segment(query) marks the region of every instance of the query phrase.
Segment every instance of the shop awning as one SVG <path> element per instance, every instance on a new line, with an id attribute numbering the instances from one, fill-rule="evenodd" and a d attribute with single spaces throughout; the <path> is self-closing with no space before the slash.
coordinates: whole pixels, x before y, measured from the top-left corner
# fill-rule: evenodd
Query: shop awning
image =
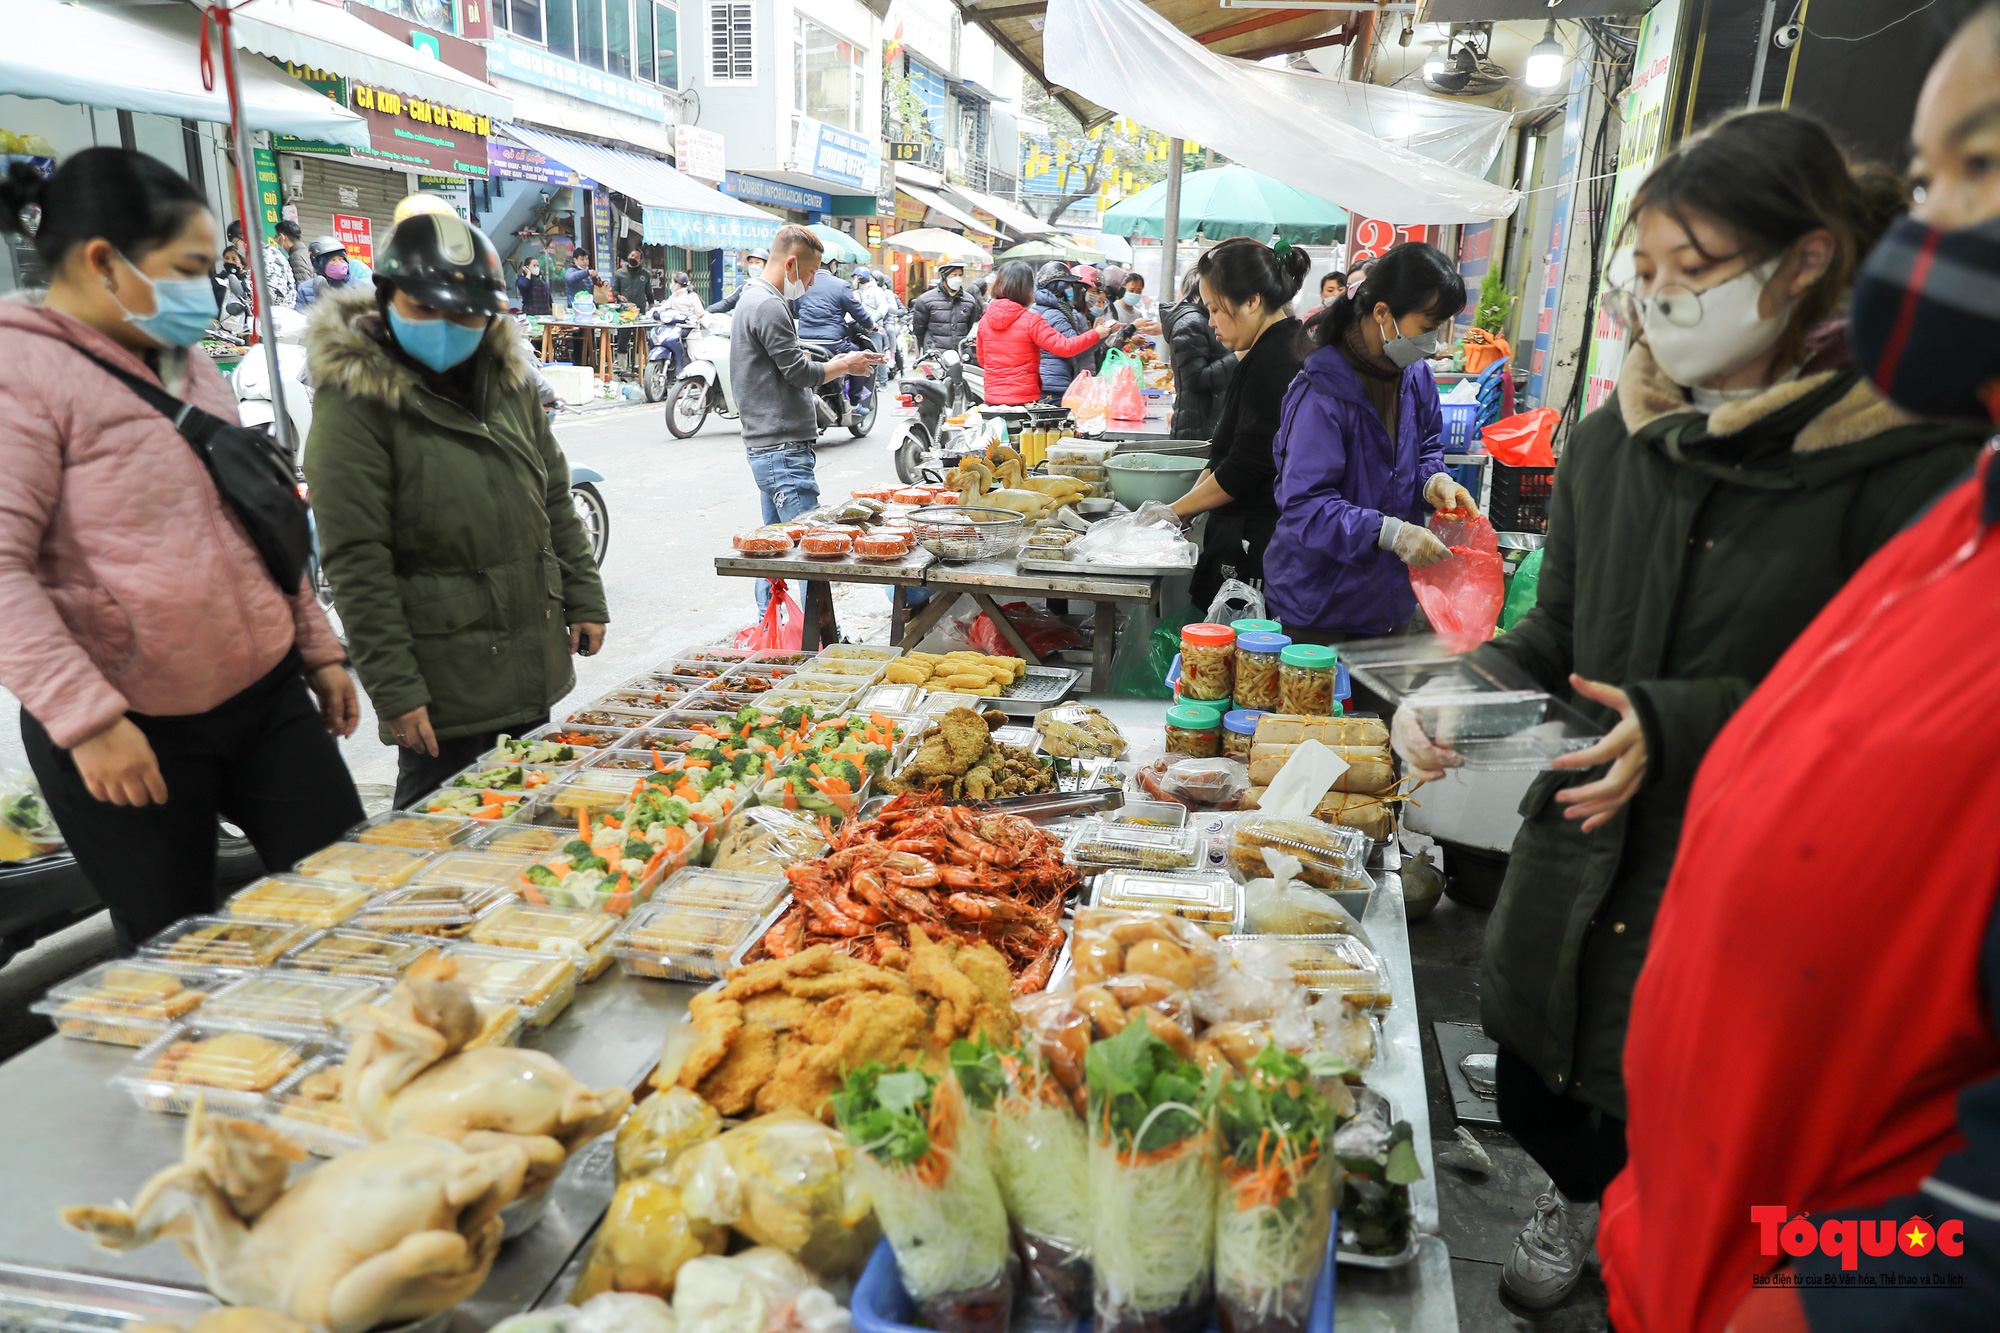
<path id="1" fill-rule="evenodd" d="M 998 239 L 1000 234 L 997 230 L 973 217 L 968 209 L 962 208 L 932 190 L 898 181 L 897 189 L 945 219 L 981 236 Z M 928 217 L 925 224 L 930 225 Z"/>
<path id="2" fill-rule="evenodd" d="M 1056 229 L 1011 203 L 992 195 L 962 186 L 949 184 L 944 188 L 947 194 L 994 216 L 1005 229 L 1024 239 L 1056 234 Z"/>
<path id="3" fill-rule="evenodd" d="M 509 124 L 495 127 L 504 134 L 587 177 L 632 198 L 643 207 L 643 237 L 647 244 L 665 244 L 694 249 L 739 249 L 772 241 L 782 221 L 767 211 L 737 200 L 679 171 L 666 162 Z"/>
<path id="4" fill-rule="evenodd" d="M 483 81 L 443 64 L 339 8 L 316 0 L 261 0 L 237 12 L 231 24 L 239 48 L 282 61 L 323 70 L 343 77 L 501 120 L 514 116 L 513 100 Z"/>
<path id="5" fill-rule="evenodd" d="M 220 123 L 229 121 L 226 91 L 219 73 L 213 91 L 204 89 L 200 72 L 198 12 L 188 6 L 158 5 L 106 10 L 52 0 L 9 0 L 8 42 L 0 50 L 0 89 L 19 96 Z M 361 117 L 260 62 L 244 61 L 239 70 L 239 88 L 246 122 L 253 128 L 356 147 L 369 146 L 368 128 Z"/>

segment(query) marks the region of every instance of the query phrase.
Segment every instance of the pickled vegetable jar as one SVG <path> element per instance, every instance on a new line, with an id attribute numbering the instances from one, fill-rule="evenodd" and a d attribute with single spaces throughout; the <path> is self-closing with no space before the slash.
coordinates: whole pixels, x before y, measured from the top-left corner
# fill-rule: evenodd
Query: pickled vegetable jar
<path id="1" fill-rule="evenodd" d="M 1282 649 L 1280 656 L 1280 677 L 1281 711 L 1288 714 L 1327 716 L 1335 713 L 1334 691 L 1338 653 L 1331 647 L 1307 644 L 1293 644 Z"/>
<path id="2" fill-rule="evenodd" d="M 1237 709 L 1229 712 L 1223 718 L 1222 755 L 1248 763 L 1258 720 L 1265 715 L 1261 710 Z"/>
<path id="3" fill-rule="evenodd" d="M 1289 637 L 1279 633 L 1264 631 L 1239 632 L 1235 668 L 1235 699 L 1241 708 L 1278 712 L 1281 703 L 1280 680 L 1280 653 L 1292 643 Z"/>
<path id="4" fill-rule="evenodd" d="M 1182 662 L 1179 692 L 1183 697 L 1194 700 L 1213 700 L 1229 698 L 1232 693 L 1237 633 L 1226 625 L 1207 623 L 1195 623 L 1184 627 L 1181 633 Z"/>
<path id="5" fill-rule="evenodd" d="M 1221 727 L 1209 710 L 1185 705 L 1178 705 L 1167 710 L 1165 730 L 1165 748 L 1168 753 L 1199 758 L 1215 758 L 1221 754 Z"/>
<path id="6" fill-rule="evenodd" d="M 1230 628 L 1236 631 L 1239 637 L 1246 633 L 1256 632 L 1283 633 L 1282 624 L 1276 620 L 1254 619 L 1241 619 L 1230 622 Z"/>

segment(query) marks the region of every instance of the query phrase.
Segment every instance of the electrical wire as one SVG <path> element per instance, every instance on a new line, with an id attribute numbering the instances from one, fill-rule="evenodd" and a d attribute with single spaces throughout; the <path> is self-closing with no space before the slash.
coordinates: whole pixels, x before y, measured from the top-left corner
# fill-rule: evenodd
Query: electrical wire
<path id="1" fill-rule="evenodd" d="M 1870 32 L 1859 36 L 1844 36 L 1822 33 L 1801 25 L 1806 34 L 1821 40 L 1844 42 L 1859 42 L 1871 39 L 1908 20 L 1934 7 L 1939 0 L 1927 0 L 1927 2 Z M 1796 23 L 1798 12 L 1795 8 L 1793 19 Z"/>

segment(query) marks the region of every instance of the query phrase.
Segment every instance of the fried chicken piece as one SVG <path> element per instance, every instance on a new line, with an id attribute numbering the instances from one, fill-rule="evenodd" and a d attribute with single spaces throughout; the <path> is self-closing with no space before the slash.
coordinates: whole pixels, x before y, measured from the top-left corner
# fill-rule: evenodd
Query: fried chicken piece
<path id="1" fill-rule="evenodd" d="M 782 986 L 786 994 L 804 999 L 826 999 L 844 995 L 870 991 L 908 996 L 911 992 L 910 982 L 892 971 L 839 954 L 834 960 L 835 964 L 818 976 L 787 979 Z"/>
<path id="2" fill-rule="evenodd" d="M 700 1034 L 700 1040 L 683 1059 L 676 1080 L 679 1086 L 692 1089 L 704 1080 L 727 1056 L 743 1025 L 741 1005 L 732 1000 L 722 1000 L 715 993 L 705 992 L 693 997 L 689 1004 L 690 1019 Z"/>
<path id="3" fill-rule="evenodd" d="M 1004 956 L 990 945 L 960 945 L 953 959 L 954 966 L 967 977 L 974 987 L 979 1003 L 1012 1014 L 1012 975 Z"/>
<path id="4" fill-rule="evenodd" d="M 965 774 L 990 747 L 990 731 L 983 717 L 970 709 L 960 707 L 948 710 L 924 738 L 912 763 L 911 772 L 919 778 L 952 778 Z"/>
<path id="5" fill-rule="evenodd" d="M 948 1044 L 970 1024 L 974 1007 L 979 1001 L 979 993 L 971 980 L 953 964 L 951 950 L 931 940 L 919 925 L 910 925 L 910 945 L 909 980 L 919 994 L 934 998 L 937 1002 L 933 1031 L 934 1039 L 938 1045 Z"/>
<path id="6" fill-rule="evenodd" d="M 739 1001 L 782 986 L 788 979 L 813 975 L 828 970 L 836 956 L 828 945 L 817 945 L 784 959 L 767 959 L 737 970 L 720 991 L 714 993 L 720 998 Z"/>
<path id="7" fill-rule="evenodd" d="M 769 1082 L 779 1063 L 781 1035 L 775 1029 L 759 1024 L 744 1024 L 736 1037 L 725 1058 L 693 1089 L 725 1116 L 742 1115 L 753 1108 L 759 1091 Z"/>
<path id="8" fill-rule="evenodd" d="M 808 1025 L 818 1006 L 811 1000 L 780 991 L 764 993 L 742 1003 L 743 1022 L 764 1027 L 780 1035 L 796 1034 Z"/>

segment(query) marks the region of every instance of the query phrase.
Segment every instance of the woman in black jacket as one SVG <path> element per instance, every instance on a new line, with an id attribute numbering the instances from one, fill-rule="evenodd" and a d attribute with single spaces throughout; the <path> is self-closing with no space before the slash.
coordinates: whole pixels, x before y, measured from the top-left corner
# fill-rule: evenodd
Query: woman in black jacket
<path id="1" fill-rule="evenodd" d="M 1170 437 L 1179 440 L 1210 440 L 1222 407 L 1222 399 L 1234 373 L 1237 360 L 1216 336 L 1200 300 L 1198 272 L 1190 271 L 1182 288 L 1182 299 L 1162 313 L 1162 322 L 1168 343 L 1175 395 L 1170 427 Z"/>
<path id="2" fill-rule="evenodd" d="M 1302 365 L 1297 345 L 1301 322 L 1286 313 L 1312 263 L 1304 249 L 1286 246 L 1283 254 L 1249 237 L 1231 237 L 1203 254 L 1194 270 L 1215 337 L 1240 355 L 1223 398 L 1212 442 L 1210 467 L 1171 509 L 1184 521 L 1213 510 L 1191 588 L 1194 603 L 1205 606 L 1227 578 L 1262 581 L 1264 552 L 1278 520 L 1272 442 L 1279 428 L 1286 391 Z"/>
<path id="3" fill-rule="evenodd" d="M 541 261 L 537 258 L 530 258 L 523 265 L 515 281 L 524 314 L 545 316 L 552 313 L 552 296 L 549 284 L 541 271 Z"/>

